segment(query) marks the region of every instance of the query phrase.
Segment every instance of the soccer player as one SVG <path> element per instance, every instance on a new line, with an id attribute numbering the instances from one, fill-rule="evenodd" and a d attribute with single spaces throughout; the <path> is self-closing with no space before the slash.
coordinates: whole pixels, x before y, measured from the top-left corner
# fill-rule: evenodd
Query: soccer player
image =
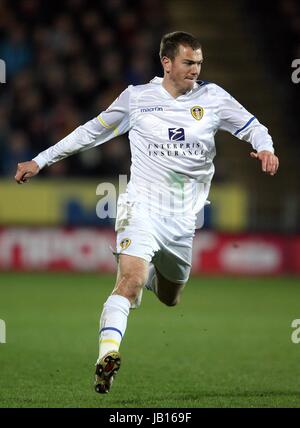
<path id="1" fill-rule="evenodd" d="M 121 363 L 119 348 L 125 332 L 130 309 L 140 305 L 143 286 L 154 292 L 161 302 L 169 306 L 177 305 L 180 294 L 189 277 L 191 266 L 193 236 L 202 210 L 207 198 L 214 171 L 213 159 L 216 154 L 214 136 L 219 129 L 228 131 L 240 139 L 249 142 L 254 150 L 250 155 L 261 162 L 262 171 L 272 176 L 277 172 L 279 162 L 274 153 L 272 139 L 265 127 L 227 92 L 216 84 L 198 80 L 203 60 L 201 44 L 196 38 L 186 32 L 174 32 L 163 36 L 160 47 L 160 56 L 164 74 L 163 78 L 155 77 L 150 83 L 129 87 L 104 111 L 98 116 L 79 127 L 59 142 L 41 153 L 31 161 L 18 164 L 15 180 L 19 183 L 26 182 L 44 167 L 80 151 L 94 147 L 128 131 L 132 156 L 131 175 L 126 191 L 119 196 L 116 221 L 118 270 L 115 287 L 105 303 L 100 319 L 100 337 L 99 354 L 96 364 L 95 390 L 100 393 L 108 392 Z"/>

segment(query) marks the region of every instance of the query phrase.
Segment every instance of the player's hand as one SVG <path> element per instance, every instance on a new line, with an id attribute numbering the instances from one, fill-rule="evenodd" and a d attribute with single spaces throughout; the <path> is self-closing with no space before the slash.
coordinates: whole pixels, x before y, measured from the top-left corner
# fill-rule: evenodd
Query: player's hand
<path id="1" fill-rule="evenodd" d="M 250 156 L 253 158 L 257 159 L 261 161 L 262 171 L 267 173 L 273 177 L 276 173 L 278 169 L 279 165 L 279 160 L 277 156 L 271 152 L 266 150 L 255 153 L 251 151 Z"/>
<path id="2" fill-rule="evenodd" d="M 35 161 L 31 160 L 31 161 L 24 162 L 17 165 L 17 169 L 15 177 L 15 180 L 20 184 L 26 183 L 30 178 L 38 174 L 40 169 L 39 168 L 39 167 Z"/>

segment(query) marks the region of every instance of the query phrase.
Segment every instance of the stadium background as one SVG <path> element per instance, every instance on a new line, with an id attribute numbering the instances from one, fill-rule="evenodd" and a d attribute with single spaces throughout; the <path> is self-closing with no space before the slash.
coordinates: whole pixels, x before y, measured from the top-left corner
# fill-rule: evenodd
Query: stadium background
<path id="1" fill-rule="evenodd" d="M 271 9 L 264 1 L 123 0 L 98 1 L 70 0 L 55 2 L 32 0 L 9 1 L 1 0 L 0 5 L 0 58 L 6 62 L 6 81 L 0 87 L 0 319 L 9 320 L 15 331 L 22 321 L 29 322 L 24 313 L 30 308 L 36 316 L 29 325 L 33 328 L 39 318 L 32 303 L 44 301 L 39 287 L 43 286 L 50 306 L 43 310 L 58 310 L 55 303 L 61 293 L 76 295 L 81 303 L 80 293 L 87 290 L 94 294 L 98 286 L 105 297 L 111 287 L 115 263 L 109 247 L 114 245 L 113 222 L 109 219 L 98 219 L 95 208 L 101 197 L 96 194 L 97 185 L 104 182 L 118 183 L 119 174 L 129 174 L 130 156 L 127 136 L 122 136 L 98 148 L 76 155 L 45 169 L 29 185 L 19 186 L 13 180 L 17 162 L 30 159 L 103 110 L 128 84 L 141 84 L 162 73 L 158 55 L 158 45 L 163 33 L 180 29 L 193 33 L 201 39 L 205 60 L 200 78 L 215 82 L 230 92 L 269 129 L 282 164 L 276 177 L 268 177 L 261 172 L 259 164 L 250 158 L 251 146 L 223 132 L 217 135 L 216 171 L 210 196 L 211 204 L 205 211 L 205 226 L 195 237 L 192 281 L 187 299 L 196 299 L 198 291 L 193 284 L 206 282 L 212 289 L 201 288 L 205 297 L 226 287 L 228 294 L 221 294 L 224 301 L 234 299 L 241 289 L 255 302 L 257 297 L 271 304 L 265 306 L 260 318 L 269 328 L 278 344 L 278 338 L 271 328 L 272 322 L 285 338 L 289 336 L 290 321 L 300 316 L 298 308 L 300 261 L 300 193 L 299 97 L 300 85 L 292 82 L 292 61 L 300 56 L 300 6 L 296 0 L 275 0 Z M 288 396 L 289 384 L 279 397 L 265 401 L 265 405 L 297 405 L 300 395 Z M 298 348 L 286 343 L 285 353 L 275 370 L 280 371 L 285 357 L 290 354 L 289 368 L 295 372 Z M 14 404 L 13 387 L 7 379 L 2 398 L 4 407 Z M 187 406 L 208 405 L 234 405 L 235 401 L 227 402 L 225 393 L 220 401 L 184 402 Z M 287 312 L 275 321 L 270 314 L 282 310 L 279 295 Z M 215 318 L 216 325 L 224 321 L 221 302 L 217 302 L 220 318 Z M 273 347 L 267 345 L 266 367 L 272 358 Z M 243 317 L 246 308 L 242 305 L 238 316 L 237 307 L 231 308 L 237 317 Z M 72 311 L 65 299 L 64 311 L 72 318 Z M 13 367 L 6 361 L 7 377 L 13 373 Z M 31 405 L 24 395 L 21 406 Z M 240 405 L 251 402 L 251 393 Z M 0 351 L 9 353 L 8 342 Z M 253 307 L 253 316 L 259 315 L 259 309 Z M 98 312 L 103 299 L 98 296 Z M 177 406 L 183 403 L 179 400 L 170 404 Z M 245 370 L 241 367 L 241 385 Z M 46 406 L 55 403 L 40 400 Z M 85 272 L 84 277 L 71 272 Z M 18 318 L 17 307 L 24 316 Z M 284 318 L 285 328 L 278 324 Z M 62 334 L 60 344 L 67 338 Z M 119 403 L 126 405 L 118 395 Z M 67 276 L 58 272 L 69 272 Z"/>

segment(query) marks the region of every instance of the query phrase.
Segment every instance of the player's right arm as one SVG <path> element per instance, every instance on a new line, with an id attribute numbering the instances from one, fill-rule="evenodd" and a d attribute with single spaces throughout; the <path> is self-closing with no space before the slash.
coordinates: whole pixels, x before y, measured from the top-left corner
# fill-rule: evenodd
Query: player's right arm
<path id="1" fill-rule="evenodd" d="M 18 164 L 15 179 L 19 184 L 24 183 L 37 174 L 43 168 L 61 160 L 71 155 L 97 146 L 104 143 L 117 136 L 123 134 L 129 130 L 130 123 L 129 118 L 129 88 L 127 88 L 107 109 L 98 116 L 89 121 L 83 125 L 78 127 L 68 135 L 57 143 L 46 150 L 40 153 L 30 161 L 24 162 Z"/>

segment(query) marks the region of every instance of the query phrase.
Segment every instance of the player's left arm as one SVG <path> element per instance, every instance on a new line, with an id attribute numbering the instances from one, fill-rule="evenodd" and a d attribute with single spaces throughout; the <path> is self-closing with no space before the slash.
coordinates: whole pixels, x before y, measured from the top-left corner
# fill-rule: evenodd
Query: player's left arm
<path id="1" fill-rule="evenodd" d="M 262 171 L 272 176 L 276 174 L 279 166 L 279 160 L 274 151 L 273 142 L 267 128 L 259 122 L 257 118 L 250 113 L 235 99 L 223 89 L 216 85 L 215 88 L 219 103 L 218 114 L 220 121 L 219 128 L 225 130 L 240 139 L 250 143 L 255 151 L 250 152 L 251 157 L 260 161 L 261 165 Z"/>

